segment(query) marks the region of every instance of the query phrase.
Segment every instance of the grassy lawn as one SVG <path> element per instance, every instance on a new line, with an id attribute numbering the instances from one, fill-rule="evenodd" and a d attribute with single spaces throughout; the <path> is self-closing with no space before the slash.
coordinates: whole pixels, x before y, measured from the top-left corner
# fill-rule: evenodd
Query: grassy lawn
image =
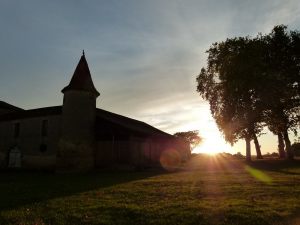
<path id="1" fill-rule="evenodd" d="M 170 173 L 157 171 L 135 172 L 101 172 L 86 174 L 61 174 L 18 172 L 0 172 L 0 224 L 173 224 L 250 224 L 300 224 L 300 161 L 289 163 L 277 160 L 269 161 L 258 161 L 247 165 L 237 160 L 226 160 L 222 157 L 209 157 L 205 158 L 195 158 L 180 171 Z"/>

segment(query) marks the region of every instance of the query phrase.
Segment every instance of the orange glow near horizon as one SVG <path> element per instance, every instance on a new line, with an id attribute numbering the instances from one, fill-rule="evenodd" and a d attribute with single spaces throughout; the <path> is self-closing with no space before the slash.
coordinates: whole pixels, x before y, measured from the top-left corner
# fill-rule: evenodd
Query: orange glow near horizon
<path id="1" fill-rule="evenodd" d="M 190 116 L 193 122 L 187 124 L 180 129 L 185 131 L 194 130 L 199 130 L 199 136 L 203 139 L 201 144 L 195 147 L 192 152 L 195 153 L 204 153 L 212 155 L 214 154 L 223 152 L 234 153 L 236 152 L 230 144 L 226 143 L 215 122 L 211 115 L 208 105 L 200 105 L 199 103 L 198 107 L 194 107 Z"/>
<path id="2" fill-rule="evenodd" d="M 222 137 L 221 137 L 219 133 L 212 133 L 208 136 L 204 136 L 203 139 L 204 139 L 202 143 L 194 148 L 193 151 L 193 153 L 204 153 L 212 155 L 218 153 L 224 152 L 233 153 L 232 147 L 228 144 L 226 144 Z"/>

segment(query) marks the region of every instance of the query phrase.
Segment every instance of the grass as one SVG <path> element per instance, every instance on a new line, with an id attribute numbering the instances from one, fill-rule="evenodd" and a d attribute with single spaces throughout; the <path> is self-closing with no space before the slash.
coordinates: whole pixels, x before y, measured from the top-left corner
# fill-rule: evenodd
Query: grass
<path id="1" fill-rule="evenodd" d="M 250 164 L 246 164 L 238 160 L 227 159 L 220 157 L 195 158 L 179 171 L 175 172 L 146 171 L 142 172 L 101 172 L 86 174 L 63 174 L 16 172 L 0 172 L 0 224 L 119 224 L 229 224 L 248 225 L 263 224 L 300 224 L 300 160 L 290 163 L 278 160 L 256 161 Z"/>

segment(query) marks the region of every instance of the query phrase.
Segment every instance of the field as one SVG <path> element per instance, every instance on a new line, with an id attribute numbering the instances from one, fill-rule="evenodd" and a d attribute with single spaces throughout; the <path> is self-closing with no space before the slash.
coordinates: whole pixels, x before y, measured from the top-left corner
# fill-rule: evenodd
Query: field
<path id="1" fill-rule="evenodd" d="M 0 224 L 118 224 L 173 224 L 236 224 L 240 225 L 269 224 L 300 224 L 300 160 L 290 163 L 278 160 L 255 161 L 249 165 L 240 160 L 227 159 L 222 156 L 214 157 L 195 157 L 192 161 L 176 172 L 151 171 L 135 172 L 108 172 L 102 171 L 86 174 L 60 174 L 24 172 L 0 172 Z"/>

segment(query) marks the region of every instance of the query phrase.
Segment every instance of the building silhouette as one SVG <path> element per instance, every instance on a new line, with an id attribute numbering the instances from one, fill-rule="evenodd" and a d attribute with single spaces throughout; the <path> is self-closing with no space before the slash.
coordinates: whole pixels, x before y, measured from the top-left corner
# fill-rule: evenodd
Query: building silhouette
<path id="1" fill-rule="evenodd" d="M 190 152 L 189 145 L 169 134 L 162 131 L 143 122 L 97 108 L 96 101 L 100 94 L 94 86 L 86 59 L 83 53 L 69 84 L 62 89 L 63 97 L 63 105 L 35 109 L 25 110 L 2 101 L 0 101 L 0 168 L 46 169 L 60 171 L 84 171 L 98 168 L 115 166 L 144 167 L 160 165 L 162 154 L 170 150 L 182 160 L 188 159 Z"/>

